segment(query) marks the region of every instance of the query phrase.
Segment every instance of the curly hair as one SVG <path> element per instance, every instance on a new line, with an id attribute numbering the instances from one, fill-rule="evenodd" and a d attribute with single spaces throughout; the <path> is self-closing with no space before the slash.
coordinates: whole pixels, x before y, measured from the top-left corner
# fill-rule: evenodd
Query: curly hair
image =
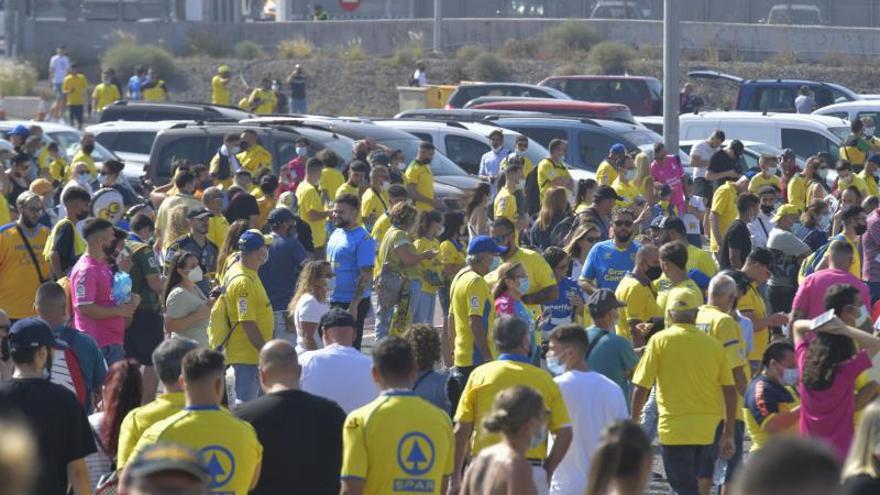
<path id="1" fill-rule="evenodd" d="M 441 345 L 439 336 L 436 330 L 431 326 L 427 324 L 415 324 L 404 334 L 404 338 L 409 342 L 412 347 L 417 364 L 420 371 L 431 370 L 440 359 L 441 351 Z"/>
<path id="2" fill-rule="evenodd" d="M 856 351 L 854 343 L 849 337 L 842 335 L 836 335 L 820 332 L 809 347 L 804 365 L 802 381 L 806 388 L 812 390 L 825 390 L 832 386 L 837 366 L 842 363 L 852 358 Z"/>
<path id="3" fill-rule="evenodd" d="M 328 294 L 324 287 L 319 286 L 319 282 L 328 272 L 332 273 L 332 269 L 329 261 L 319 260 L 311 260 L 305 264 L 302 271 L 299 276 L 296 290 L 288 306 L 288 313 L 292 322 L 296 310 L 296 306 L 300 298 L 306 294 L 310 294 L 320 301 L 325 302 Z"/>

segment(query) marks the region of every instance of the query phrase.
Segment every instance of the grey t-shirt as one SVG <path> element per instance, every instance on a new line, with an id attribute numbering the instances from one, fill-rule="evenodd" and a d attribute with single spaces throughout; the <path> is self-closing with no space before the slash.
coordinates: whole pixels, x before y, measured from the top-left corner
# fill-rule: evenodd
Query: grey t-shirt
<path id="1" fill-rule="evenodd" d="M 798 95 L 795 100 L 795 105 L 797 113 L 802 114 L 810 114 L 815 110 L 816 104 L 814 97 L 812 96 Z"/>
<path id="2" fill-rule="evenodd" d="M 805 255 L 809 254 L 812 250 L 809 246 L 799 239 L 791 232 L 774 227 L 770 232 L 767 243 L 768 248 L 783 255 L 777 258 L 772 269 L 772 276 L 768 283 L 772 286 L 793 288 L 798 286 L 796 282 L 800 258 Z"/>
<path id="3" fill-rule="evenodd" d="M 177 318 L 182 318 L 188 316 L 194 312 L 207 302 L 207 300 L 198 287 L 194 287 L 197 293 L 189 290 L 178 285 L 172 289 L 167 299 L 166 306 L 166 317 Z M 176 335 L 192 339 L 198 342 L 202 346 L 208 347 L 207 329 L 209 322 L 209 318 L 197 321 L 192 327 L 180 332 L 175 332 Z"/>

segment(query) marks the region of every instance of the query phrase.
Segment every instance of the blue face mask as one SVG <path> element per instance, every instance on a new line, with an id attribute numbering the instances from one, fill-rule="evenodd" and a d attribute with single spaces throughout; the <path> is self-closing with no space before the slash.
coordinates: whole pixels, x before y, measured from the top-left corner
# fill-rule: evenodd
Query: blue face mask
<path id="1" fill-rule="evenodd" d="M 90 174 L 86 173 L 82 173 L 78 175 L 79 179 L 79 183 L 85 184 L 89 182 L 91 177 Z"/>
<path id="2" fill-rule="evenodd" d="M 518 290 L 519 289 L 520 294 L 526 294 L 530 288 L 530 281 L 528 278 L 524 277 L 520 279 Z"/>
<path id="3" fill-rule="evenodd" d="M 558 356 L 552 355 L 548 355 L 546 358 L 546 365 L 548 370 L 552 375 L 557 376 L 562 374 L 566 372 L 565 366 L 560 360 Z"/>
<path id="4" fill-rule="evenodd" d="M 105 174 L 101 173 L 99 173 L 97 177 L 97 179 L 100 184 L 104 184 L 106 182 L 107 178 L 107 177 Z"/>

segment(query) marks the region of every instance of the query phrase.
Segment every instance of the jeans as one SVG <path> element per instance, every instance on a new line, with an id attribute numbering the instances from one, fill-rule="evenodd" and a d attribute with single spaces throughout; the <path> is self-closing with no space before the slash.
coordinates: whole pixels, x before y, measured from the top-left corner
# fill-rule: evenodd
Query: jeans
<path id="1" fill-rule="evenodd" d="M 743 460 L 743 450 L 745 423 L 743 421 L 735 420 L 734 440 L 735 452 L 733 456 L 727 460 L 727 465 L 724 484 L 730 483 Z M 715 462 L 718 458 L 718 448 L 723 430 L 723 422 L 720 422 L 716 430 L 715 439 L 709 457 L 699 470 L 699 477 L 703 479 L 709 479 L 713 478 Z"/>
<path id="2" fill-rule="evenodd" d="M 124 347 L 119 344 L 111 344 L 101 348 L 101 353 L 103 354 L 106 364 L 108 368 L 115 363 L 124 359 L 125 355 Z"/>
<path id="3" fill-rule="evenodd" d="M 257 398 L 261 392 L 259 380 L 259 374 L 257 365 L 237 364 L 232 365 L 235 381 L 234 387 L 235 393 L 235 404 L 237 405 Z"/>
<path id="4" fill-rule="evenodd" d="M 449 312 L 450 302 L 450 285 L 445 284 L 438 288 L 438 297 L 440 302 L 442 314 L 445 321 Z"/>
<path id="5" fill-rule="evenodd" d="M 369 298 L 362 298 L 358 305 L 356 313 L 354 316 L 356 320 L 356 331 L 353 346 L 357 351 L 361 349 L 365 320 L 371 308 L 371 302 Z M 343 309 L 347 311 L 349 310 L 350 302 L 330 302 L 331 307 Z"/>
<path id="6" fill-rule="evenodd" d="M 417 324 L 421 323 L 433 326 L 436 298 L 436 294 L 431 294 L 421 291 L 420 291 L 414 299 L 413 310 L 412 323 Z"/>
<path id="7" fill-rule="evenodd" d="M 295 346 L 297 341 L 297 335 L 293 321 L 288 318 L 287 311 L 274 311 L 274 323 L 273 338 L 285 340 Z"/>
<path id="8" fill-rule="evenodd" d="M 656 386 L 651 388 L 649 396 L 643 408 L 642 415 L 642 428 L 652 443 L 657 434 L 659 415 L 657 404 L 656 391 Z"/>
<path id="9" fill-rule="evenodd" d="M 667 479 L 674 494 L 679 495 L 699 495 L 697 478 L 700 467 L 711 460 L 712 445 L 661 445 L 661 453 Z"/>
<path id="10" fill-rule="evenodd" d="M 532 476 L 537 495 L 549 495 L 549 481 L 547 478 L 547 473 L 543 466 L 532 465 Z"/>
<path id="11" fill-rule="evenodd" d="M 291 97 L 290 100 L 290 109 L 289 109 L 291 113 L 306 114 L 307 112 L 307 104 L 305 98 L 297 98 Z"/>
<path id="12" fill-rule="evenodd" d="M 870 314 L 875 301 L 880 300 L 880 282 L 876 282 L 868 281 L 867 283 L 869 290 L 870 304 L 871 302 L 872 307 L 867 308 Z"/>

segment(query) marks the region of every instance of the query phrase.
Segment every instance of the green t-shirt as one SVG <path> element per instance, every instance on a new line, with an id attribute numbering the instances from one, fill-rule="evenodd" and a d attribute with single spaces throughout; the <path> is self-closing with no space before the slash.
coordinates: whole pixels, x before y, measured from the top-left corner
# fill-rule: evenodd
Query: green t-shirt
<path id="1" fill-rule="evenodd" d="M 134 241 L 127 240 L 124 245 L 131 254 L 133 265 L 130 274 L 132 281 L 132 292 L 137 294 L 142 298 L 138 309 L 143 309 L 157 312 L 161 311 L 161 306 L 159 294 L 148 286 L 146 279 L 148 275 L 160 275 L 160 266 L 151 248 L 146 244 Z"/>

